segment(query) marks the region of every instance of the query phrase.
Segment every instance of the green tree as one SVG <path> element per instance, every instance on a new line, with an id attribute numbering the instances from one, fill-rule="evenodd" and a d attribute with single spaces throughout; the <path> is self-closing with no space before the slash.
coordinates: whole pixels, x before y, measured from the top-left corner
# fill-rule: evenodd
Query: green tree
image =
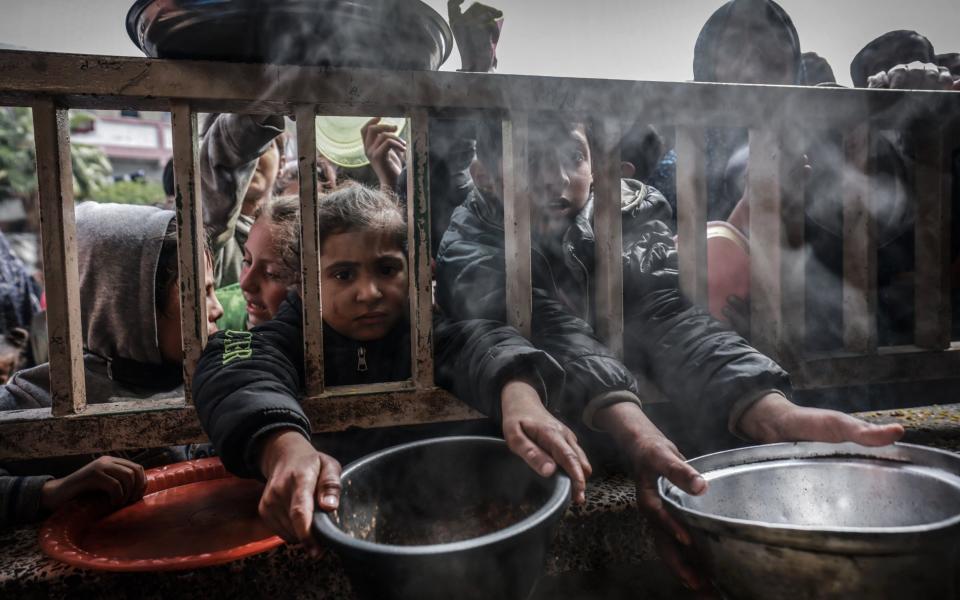
<path id="1" fill-rule="evenodd" d="M 30 202 L 37 190 L 36 161 L 32 115 L 29 108 L 21 107 L 0 108 L 0 198 L 18 198 Z M 97 147 L 80 144 L 71 144 L 71 160 L 74 178 L 74 194 L 76 200 L 92 199 L 99 190 L 111 182 L 112 167 L 106 155 Z M 87 113 L 72 111 L 71 122 L 93 118 Z"/>

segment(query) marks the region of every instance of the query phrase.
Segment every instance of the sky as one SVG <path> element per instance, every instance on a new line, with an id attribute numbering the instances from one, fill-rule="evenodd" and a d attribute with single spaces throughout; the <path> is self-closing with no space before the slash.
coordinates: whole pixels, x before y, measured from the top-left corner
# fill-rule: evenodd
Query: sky
<path id="1" fill-rule="evenodd" d="M 505 25 L 498 53 L 501 73 L 662 81 L 682 81 L 692 79 L 693 46 L 701 26 L 723 0 L 486 0 L 505 12 Z M 849 62 L 861 47 L 882 33 L 896 29 L 915 29 L 930 39 L 938 52 L 960 52 L 960 0 L 779 0 L 796 24 L 804 51 L 816 51 L 831 63 L 840 83 L 850 85 Z M 47 51 L 118 55 L 142 55 L 125 34 L 125 15 L 134 0 L 0 0 L 0 44 Z M 445 17 L 447 0 L 425 0 Z M 442 69 L 451 71 L 460 65 L 455 51 Z"/>

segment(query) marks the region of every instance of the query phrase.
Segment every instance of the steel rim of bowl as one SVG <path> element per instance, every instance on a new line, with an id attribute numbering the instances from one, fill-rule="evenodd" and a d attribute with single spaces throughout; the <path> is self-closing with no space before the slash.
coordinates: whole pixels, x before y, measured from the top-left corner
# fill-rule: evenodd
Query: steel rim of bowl
<path id="1" fill-rule="evenodd" d="M 428 20 L 436 26 L 443 43 L 439 65 L 444 64 L 451 54 L 454 44 L 453 35 L 449 25 L 444 18 L 431 7 L 420 0 L 405 0 L 408 4 L 411 15 Z M 138 32 L 138 27 L 142 13 L 158 0 L 136 0 L 128 11 L 125 24 L 128 36 L 134 44 L 146 54 L 146 40 L 141 38 Z M 182 0 L 179 4 L 193 4 L 192 10 L 209 14 L 212 7 L 196 0 Z M 182 12 L 184 8 L 179 6 L 172 8 Z M 231 8 L 234 13 L 243 9 Z M 354 2 L 357 0 L 343 0 L 347 2 Z M 283 9 L 282 5 L 278 5 L 277 9 Z M 220 2 L 224 5 L 231 4 L 227 2 Z"/>
<path id="2" fill-rule="evenodd" d="M 723 468 L 795 458 L 851 458 L 880 460 L 923 467 L 936 468 L 895 457 L 893 453 L 883 449 L 902 449 L 909 455 L 914 454 L 936 456 L 949 462 L 956 462 L 960 468 L 960 456 L 947 451 L 918 445 L 899 443 L 883 447 L 866 447 L 851 443 L 836 444 L 817 442 L 788 442 L 725 450 L 686 461 L 696 469 L 699 463 L 711 464 L 711 468 L 702 471 L 706 473 Z M 815 533 L 851 537 L 855 540 L 937 532 L 960 525 L 960 510 L 952 517 L 931 523 L 919 525 L 880 527 L 828 527 L 804 525 L 776 524 L 711 514 L 684 506 L 671 497 L 670 492 L 679 488 L 661 476 L 658 480 L 658 491 L 661 499 L 676 510 L 694 518 L 701 524 L 720 524 L 744 528 L 735 536 L 748 538 L 751 531 L 763 534 L 792 534 Z M 724 457 L 746 454 L 743 460 L 726 464 L 721 463 Z M 772 454 L 759 460 L 750 460 L 752 453 Z M 796 452 L 797 447 L 812 453 L 804 454 Z M 953 473 L 954 477 L 960 480 L 960 473 Z M 783 452 L 792 449 L 794 453 Z M 730 531 L 724 533 L 733 535 Z"/>
<path id="3" fill-rule="evenodd" d="M 527 531 L 542 523 L 549 514 L 559 509 L 568 500 L 571 485 L 569 478 L 558 469 L 550 479 L 555 479 L 550 497 L 536 512 L 508 527 L 486 535 L 450 543 L 413 546 L 385 544 L 364 540 L 351 536 L 335 524 L 328 513 L 318 511 L 319 517 L 315 522 L 319 530 L 328 540 L 340 545 L 375 553 L 389 555 L 423 556 L 454 553 L 493 545 Z M 435 438 L 404 444 L 371 454 L 348 465 L 341 474 L 341 481 L 345 480 L 349 474 L 367 464 L 386 456 L 403 452 L 412 448 L 449 443 L 473 442 L 506 447 L 506 441 L 497 438 L 482 436 L 455 436 L 453 437 Z"/>

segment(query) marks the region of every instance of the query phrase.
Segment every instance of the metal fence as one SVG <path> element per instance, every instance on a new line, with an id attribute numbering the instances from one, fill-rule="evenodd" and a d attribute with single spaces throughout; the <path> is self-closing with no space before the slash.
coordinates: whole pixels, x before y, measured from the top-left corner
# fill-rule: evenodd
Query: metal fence
<path id="1" fill-rule="evenodd" d="M 750 213 L 752 341 L 791 367 L 798 388 L 948 377 L 960 373 L 960 353 L 950 340 L 950 156 L 960 140 L 955 126 L 922 126 L 921 158 L 916 174 L 916 343 L 902 347 L 877 347 L 876 242 L 868 188 L 852 179 L 843 186 L 844 351 L 825 356 L 798 355 L 804 331 L 803 270 L 787 264 L 783 249 L 803 245 L 802 187 L 784 167 L 792 133 L 786 125 L 843 131 L 847 162 L 864 172 L 870 168 L 869 136 L 879 129 L 900 126 L 905 111 L 921 115 L 958 115 L 960 94 L 683 83 L 662 83 L 430 72 L 337 71 L 289 66 L 233 64 L 0 51 L 0 105 L 31 106 L 34 115 L 49 335 L 53 409 L 0 412 L 0 459 L 79 453 L 190 442 L 204 439 L 190 401 L 193 369 L 206 340 L 198 164 L 197 113 L 206 111 L 296 115 L 300 179 L 306 394 L 302 404 L 317 431 L 471 418 L 478 415 L 434 384 L 432 350 L 428 131 L 430 116 L 498 118 L 503 121 L 505 237 L 508 322 L 528 332 L 531 308 L 530 207 L 527 150 L 530 121 L 545 112 L 593 122 L 596 251 L 596 330 L 614 352 L 622 352 L 623 320 L 619 148 L 621 125 L 638 120 L 676 127 L 679 252 L 682 289 L 694 301 L 706 301 L 706 223 L 705 130 L 716 126 L 749 128 L 751 204 Z M 67 109 L 73 108 L 125 108 L 172 112 L 180 266 L 185 399 L 86 404 Z M 347 388 L 324 386 L 316 207 L 317 181 L 315 115 L 407 116 L 412 139 L 407 154 L 412 378 L 408 381 Z"/>

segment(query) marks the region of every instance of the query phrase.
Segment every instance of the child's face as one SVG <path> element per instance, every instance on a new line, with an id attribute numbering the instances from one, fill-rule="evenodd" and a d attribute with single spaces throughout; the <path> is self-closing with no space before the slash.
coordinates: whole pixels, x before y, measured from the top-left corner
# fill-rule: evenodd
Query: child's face
<path id="1" fill-rule="evenodd" d="M 530 136 L 530 158 L 534 216 L 534 221 L 541 235 L 562 235 L 589 200 L 592 181 L 592 169 L 590 151 L 584 128 L 576 124 L 557 124 L 548 124 Z"/>
<path id="2" fill-rule="evenodd" d="M 265 216 L 260 216 L 253 225 L 244 247 L 244 254 L 239 283 L 245 299 L 249 326 L 255 326 L 270 320 L 276 314 L 288 291 L 290 276 L 274 249 L 275 245 L 269 219 Z"/>
<path id="3" fill-rule="evenodd" d="M 181 319 L 180 302 L 180 283 L 179 278 L 170 286 L 165 303 L 165 309 L 157 314 L 158 345 L 164 362 L 175 363 L 183 361 L 180 324 Z M 216 322 L 223 314 L 223 310 L 215 294 L 213 266 L 211 261 L 208 257 L 205 261 L 205 298 L 208 324 L 207 329 L 208 336 L 215 334 L 218 330 Z"/>
<path id="4" fill-rule="evenodd" d="M 340 334 L 357 341 L 370 341 L 383 338 L 403 318 L 407 310 L 407 278 L 405 254 L 392 237 L 382 232 L 368 231 L 337 233 L 328 237 L 321 248 L 321 287 L 323 318 L 326 323 Z"/>

